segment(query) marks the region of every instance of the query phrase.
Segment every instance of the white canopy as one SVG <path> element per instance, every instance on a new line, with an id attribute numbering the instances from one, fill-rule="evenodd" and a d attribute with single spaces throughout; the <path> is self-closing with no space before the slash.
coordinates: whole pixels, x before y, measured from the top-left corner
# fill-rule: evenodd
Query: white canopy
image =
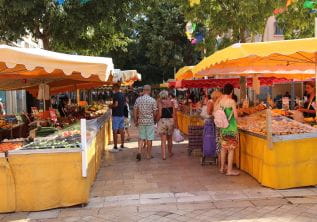
<path id="1" fill-rule="evenodd" d="M 137 70 L 125 70 L 123 71 L 119 69 L 115 69 L 114 71 L 113 82 L 124 82 L 137 81 L 141 81 L 141 74 L 138 73 Z"/>
<path id="2" fill-rule="evenodd" d="M 107 81 L 109 76 L 114 68 L 112 58 L 98 57 L 71 55 L 33 48 L 20 48 L 4 45 L 0 45 L 0 82 L 2 78 L 10 78 L 10 75 L 14 75 L 15 79 L 23 79 L 31 76 L 39 79 L 42 77 L 49 78 L 57 75 L 58 77 L 67 76 L 71 76 L 72 74 L 76 74 L 76 80 L 78 80 L 98 76 L 99 81 Z"/>

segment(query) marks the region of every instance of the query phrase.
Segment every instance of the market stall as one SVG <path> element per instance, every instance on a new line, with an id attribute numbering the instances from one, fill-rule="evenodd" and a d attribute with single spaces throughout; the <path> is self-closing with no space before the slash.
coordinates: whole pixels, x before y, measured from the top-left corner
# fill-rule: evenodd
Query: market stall
<path id="1" fill-rule="evenodd" d="M 316 185 L 317 183 L 317 163 L 316 159 L 317 153 L 316 145 L 317 139 L 317 135 L 314 128 L 301 124 L 297 122 L 281 116 L 275 116 L 269 108 L 265 115 L 255 113 L 254 115 L 262 116 L 261 120 L 256 118 L 252 120 L 253 116 L 251 115 L 244 125 L 240 123 L 240 163 L 241 169 L 247 172 L 265 186 L 273 188 L 280 189 Z M 237 44 L 217 52 L 204 60 L 192 69 L 195 77 L 204 76 L 223 76 L 232 75 L 256 77 L 281 77 L 291 79 L 306 79 L 316 76 L 316 67 L 317 39 L 300 39 L 296 40 L 269 42 Z M 247 129 L 245 125 L 252 127 Z M 262 124 L 258 127 L 256 123 Z"/>
<path id="2" fill-rule="evenodd" d="M 188 79 L 188 80 L 193 78 L 192 68 L 195 66 L 185 66 L 183 67 L 180 69 L 179 69 L 175 75 L 175 80 L 183 80 Z"/>
<path id="3" fill-rule="evenodd" d="M 72 112 L 72 117 L 58 119 L 56 115 L 52 120 L 52 110 L 48 111 L 48 117 L 45 112 L 34 115 L 42 118 L 36 122 L 35 128 L 28 138 L 21 138 L 2 141 L 0 156 L 0 189 L 5 192 L 0 193 L 0 212 L 27 211 L 36 211 L 87 203 L 90 189 L 100 166 L 104 150 L 111 137 L 111 114 L 106 104 L 95 106 L 86 106 L 79 112 Z M 65 87 L 73 83 L 81 85 L 83 80 L 86 84 L 103 84 L 110 75 L 113 66 L 111 58 L 97 58 L 82 56 L 75 56 L 57 53 L 36 49 L 22 49 L 6 46 L 0 46 L 1 68 L 0 76 L 1 84 L 0 89 L 26 89 L 32 87 L 36 87 L 39 83 L 48 85 L 63 81 Z M 1 122 L 3 126 L 18 124 L 18 121 L 12 120 L 5 122 Z M 51 126 L 42 126 L 43 121 Z"/>

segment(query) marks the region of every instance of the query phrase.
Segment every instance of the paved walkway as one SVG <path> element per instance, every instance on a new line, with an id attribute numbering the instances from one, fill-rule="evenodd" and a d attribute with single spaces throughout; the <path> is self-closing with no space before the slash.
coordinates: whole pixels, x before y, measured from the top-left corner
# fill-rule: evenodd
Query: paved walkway
<path id="1" fill-rule="evenodd" d="M 0 221 L 107 221 L 112 222 L 149 221 L 217 221 L 226 222 L 230 221 L 241 222 L 249 222 L 254 221 L 263 222 L 268 221 L 273 222 L 292 221 L 296 222 L 307 221 L 317 221 L 317 188 L 306 188 L 278 191 L 262 187 L 251 177 L 244 173 L 237 177 L 229 177 L 218 173 L 216 166 L 207 165 L 201 167 L 199 157 L 192 156 L 188 158 L 186 150 L 187 144 L 175 145 L 175 155 L 163 162 L 160 157 L 159 141 L 154 142 L 154 159 L 135 162 L 137 142 L 127 143 L 128 148 L 119 153 L 107 153 L 102 167 L 99 172 L 91 193 L 91 198 L 89 203 L 85 208 L 77 207 L 58 209 L 47 211 L 27 213 L 0 214 Z M 134 131 L 132 137 L 136 138 Z"/>

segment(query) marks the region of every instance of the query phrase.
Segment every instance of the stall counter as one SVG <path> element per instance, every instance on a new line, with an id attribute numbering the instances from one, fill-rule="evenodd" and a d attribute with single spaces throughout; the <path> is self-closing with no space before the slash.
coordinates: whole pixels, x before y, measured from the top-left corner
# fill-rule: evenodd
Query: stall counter
<path id="1" fill-rule="evenodd" d="M 15 192 L 14 181 L 11 169 L 9 164 L 3 153 L 0 153 L 0 191 L 1 189 L 0 196 L 0 213 L 6 212 L 10 212 L 15 211 Z"/>
<path id="2" fill-rule="evenodd" d="M 267 140 L 245 132 L 240 132 L 240 168 L 258 180 L 264 186 L 276 189 L 283 189 L 308 186 L 313 186 L 317 184 L 317 138 L 311 138 L 274 142 L 272 148 L 269 148 Z"/>
<path id="3" fill-rule="evenodd" d="M 189 114 L 188 114 L 178 111 L 177 114 L 177 118 L 179 130 L 186 135 L 188 135 L 188 127 L 191 125 L 196 125 L 203 126 L 204 124 L 203 120 L 200 117 L 196 116 L 192 116 Z"/>
<path id="4" fill-rule="evenodd" d="M 88 203 L 90 189 L 95 179 L 97 173 L 101 165 L 105 147 L 110 140 L 110 125 L 111 120 L 109 116 L 99 129 L 96 135 L 90 143 L 87 149 L 87 175 L 83 178 L 82 170 L 83 160 L 82 149 L 68 149 L 34 150 L 31 151 L 25 150 L 9 153 L 8 157 L 8 161 L 3 157 L 0 156 L 0 166 L 5 166 L 0 168 L 0 189 L 5 191 L 0 193 L 0 212 L 29 211 L 36 211 Z"/>

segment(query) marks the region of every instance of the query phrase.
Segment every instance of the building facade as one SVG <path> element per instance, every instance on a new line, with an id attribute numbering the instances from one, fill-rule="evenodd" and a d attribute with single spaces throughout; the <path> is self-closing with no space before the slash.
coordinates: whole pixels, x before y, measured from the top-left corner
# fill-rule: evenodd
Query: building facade
<path id="1" fill-rule="evenodd" d="M 13 91 L 0 91 L 0 102 L 2 102 L 3 103 L 6 114 L 16 114 L 20 113 L 25 112 L 27 111 L 26 98 L 26 91 L 24 90 L 15 90 Z M 17 47 L 26 48 L 43 48 L 43 43 L 40 41 L 35 40 L 31 35 L 27 35 L 29 36 L 24 37 L 19 40 L 15 42 L 10 43 L 10 45 Z"/>

